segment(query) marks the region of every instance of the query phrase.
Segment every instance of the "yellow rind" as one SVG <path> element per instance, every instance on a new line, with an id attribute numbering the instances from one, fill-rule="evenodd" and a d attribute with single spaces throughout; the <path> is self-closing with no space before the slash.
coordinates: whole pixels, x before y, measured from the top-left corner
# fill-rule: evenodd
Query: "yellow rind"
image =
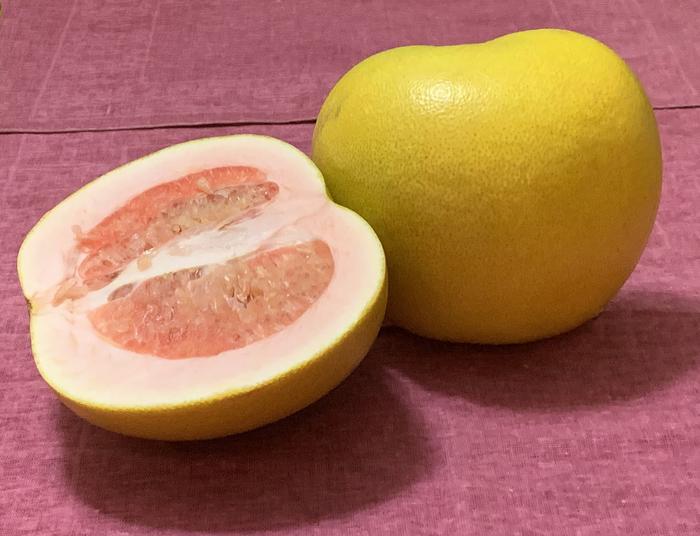
<path id="1" fill-rule="evenodd" d="M 375 292 L 364 309 L 346 331 L 329 341 L 328 345 L 295 366 L 282 370 L 260 382 L 243 387 L 214 393 L 209 397 L 190 399 L 184 394 L 181 402 L 164 405 L 142 405 L 135 399 L 133 405 L 123 406 L 106 405 L 68 392 L 62 387 L 60 379 L 47 374 L 42 364 L 42 357 L 36 352 L 34 323 L 30 298 L 24 292 L 30 308 L 30 331 L 36 366 L 43 378 L 67 407 L 89 422 L 105 429 L 126 435 L 144 438 L 175 441 L 213 438 L 246 431 L 275 421 L 302 409 L 322 397 L 346 378 L 364 358 L 376 337 L 384 316 L 387 299 L 387 277 L 383 250 L 371 227 L 361 218 L 346 208 L 338 206 L 338 210 L 343 210 L 356 218 L 376 240 L 377 284 Z M 51 215 L 49 210 L 28 234 L 18 256 L 18 274 L 23 291 L 26 285 L 22 275 L 25 258 L 22 252 L 27 241 Z M 130 165 L 131 162 L 96 179 L 71 195 L 76 196 L 99 181 L 110 180 L 110 176 Z M 254 136 L 280 143 L 307 159 L 302 152 L 280 140 L 264 136 Z M 178 146 L 171 146 L 161 151 L 176 150 Z M 185 143 L 200 143 L 208 139 L 202 139 Z M 324 181 L 319 171 L 318 179 Z"/>
<path id="2" fill-rule="evenodd" d="M 591 37 L 565 30 L 543 29 L 512 33 L 484 43 L 446 46 L 406 46 L 380 52 L 355 65 L 333 87 L 321 109 L 313 135 L 312 154 L 334 199 L 364 217 L 380 237 L 387 257 L 390 290 L 387 314 L 392 323 L 423 336 L 456 342 L 499 344 L 530 341 L 562 333 L 597 315 L 621 287 L 638 262 L 653 226 L 661 191 L 661 147 L 653 110 L 636 76 L 614 51 Z"/>
<path id="3" fill-rule="evenodd" d="M 213 438 L 246 431 L 273 422 L 300 410 L 319 399 L 340 383 L 352 372 L 365 356 L 378 333 L 386 304 L 386 281 L 376 297 L 356 324 L 322 351 L 311 357 L 304 363 L 247 389 L 224 392 L 213 397 L 174 405 L 146 407 L 110 407 L 68 397 L 49 377 L 44 376 L 37 360 L 40 373 L 65 404 L 78 415 L 93 424 L 108 430 L 130 436 L 163 440 L 192 440 Z"/>

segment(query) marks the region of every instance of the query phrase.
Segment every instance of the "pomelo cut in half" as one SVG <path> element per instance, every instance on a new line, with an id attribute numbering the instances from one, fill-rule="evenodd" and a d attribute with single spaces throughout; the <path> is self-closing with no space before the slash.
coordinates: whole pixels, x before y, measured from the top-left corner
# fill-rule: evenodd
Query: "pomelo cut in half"
<path id="1" fill-rule="evenodd" d="M 292 146 L 270 137 L 247 135 L 203 139 L 175 145 L 125 165 L 93 181 L 43 216 L 26 238 L 17 257 L 20 282 L 30 307 L 32 350 L 41 375 L 70 409 L 93 424 L 128 435 L 169 440 L 208 438 L 244 431 L 278 419 L 309 405 L 343 380 L 365 356 L 381 325 L 386 303 L 386 272 L 382 246 L 365 220 L 329 199 L 322 176 L 309 159 Z"/>

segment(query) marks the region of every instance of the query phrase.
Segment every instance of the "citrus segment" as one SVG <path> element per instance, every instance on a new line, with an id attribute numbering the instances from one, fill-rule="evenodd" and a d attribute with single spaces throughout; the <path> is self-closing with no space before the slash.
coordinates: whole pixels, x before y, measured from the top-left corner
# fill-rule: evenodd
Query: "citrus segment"
<path id="1" fill-rule="evenodd" d="M 194 232 L 215 224 L 230 224 L 246 216 L 275 197 L 278 192 L 277 184 L 264 180 L 260 170 L 246 167 L 226 167 L 206 170 L 154 187 L 139 195 L 110 215 L 84 235 L 79 228 L 75 229 L 78 247 L 87 254 L 77 270 L 89 288 L 98 288 L 113 279 L 127 263 L 143 254 L 185 233 Z"/>
<path id="2" fill-rule="evenodd" d="M 317 241 L 266 251 L 219 265 L 197 267 L 166 274 L 147 280 L 134 288 L 130 285 L 121 286 L 110 295 L 110 301 L 89 313 L 90 320 L 97 331 L 115 344 L 131 351 L 169 358 L 213 356 L 224 351 L 242 347 L 284 329 L 308 309 L 321 296 L 333 274 L 333 259 L 328 244 Z"/>

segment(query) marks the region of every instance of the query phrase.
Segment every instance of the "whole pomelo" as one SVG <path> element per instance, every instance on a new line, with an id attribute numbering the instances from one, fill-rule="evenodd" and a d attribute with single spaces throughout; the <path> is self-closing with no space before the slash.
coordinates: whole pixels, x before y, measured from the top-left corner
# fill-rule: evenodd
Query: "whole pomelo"
<path id="1" fill-rule="evenodd" d="M 661 187 L 660 143 L 652 109 L 637 79 L 619 56 L 598 41 L 570 31 L 547 29 L 513 33 L 485 43 L 454 46 L 408 46 L 380 52 L 356 65 L 334 87 L 322 107 L 314 133 L 313 158 L 322 171 L 334 200 L 358 212 L 374 227 L 386 250 L 389 272 L 389 321 L 421 335 L 448 340 L 487 343 L 511 343 L 537 339 L 566 331 L 597 315 L 630 275 L 643 250 L 655 218 Z"/>

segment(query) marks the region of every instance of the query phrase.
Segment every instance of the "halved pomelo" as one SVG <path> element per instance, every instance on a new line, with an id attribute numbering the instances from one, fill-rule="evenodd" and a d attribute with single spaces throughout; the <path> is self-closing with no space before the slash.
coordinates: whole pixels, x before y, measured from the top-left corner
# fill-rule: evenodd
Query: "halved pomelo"
<path id="1" fill-rule="evenodd" d="M 386 301 L 385 261 L 381 245 L 369 225 L 356 214 L 331 202 L 321 175 L 308 158 L 292 146 L 273 138 L 246 135 L 203 139 L 172 146 L 111 171 L 69 197 L 44 216 L 26 237 L 17 259 L 20 282 L 30 306 L 32 347 L 39 372 L 71 410 L 98 426 L 129 435 L 165 439 L 191 439 L 213 437 L 247 430 L 283 417 L 315 401 L 343 380 L 366 354 L 382 323 Z"/>

